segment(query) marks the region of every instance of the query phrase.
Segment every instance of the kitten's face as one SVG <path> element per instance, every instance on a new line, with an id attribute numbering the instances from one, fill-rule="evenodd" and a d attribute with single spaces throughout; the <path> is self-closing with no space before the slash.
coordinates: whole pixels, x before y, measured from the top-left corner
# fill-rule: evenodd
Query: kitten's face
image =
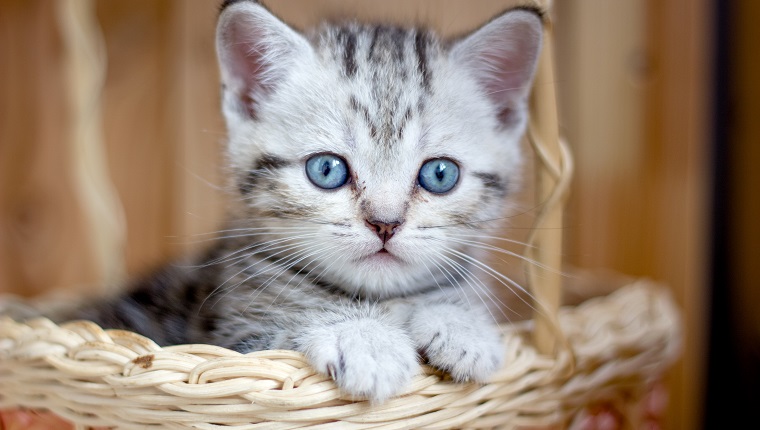
<path id="1" fill-rule="evenodd" d="M 218 42 L 224 87 L 224 111 L 229 131 L 229 155 L 233 177 L 242 197 L 235 215 L 245 227 L 264 228 L 268 234 L 256 237 L 271 243 L 261 248 L 283 264 L 291 264 L 350 293 L 371 297 L 386 297 L 430 287 L 449 278 L 459 277 L 470 253 L 466 237 L 481 228 L 494 226 L 486 221 L 501 217 L 516 178 L 520 161 L 519 140 L 525 128 L 525 103 L 540 41 L 540 19 L 529 11 L 515 11 L 502 16 L 470 36 L 449 46 L 430 34 L 418 30 L 363 26 L 325 27 L 308 39 L 287 27 L 257 4 L 242 1 L 227 8 L 220 18 Z"/>

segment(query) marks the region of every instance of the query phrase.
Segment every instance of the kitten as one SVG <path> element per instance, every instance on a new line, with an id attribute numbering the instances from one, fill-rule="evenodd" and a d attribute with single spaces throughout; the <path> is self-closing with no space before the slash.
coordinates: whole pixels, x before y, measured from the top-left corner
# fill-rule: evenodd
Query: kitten
<path id="1" fill-rule="evenodd" d="M 487 303 L 494 300 L 484 286 L 493 274 L 480 261 L 483 245 L 476 237 L 502 216 L 520 167 L 519 141 L 526 126 L 528 95 L 541 43 L 542 21 L 536 10 L 510 10 L 464 38 L 448 42 L 425 30 L 382 25 L 325 25 L 306 36 L 292 29 L 255 1 L 224 1 L 217 25 L 217 49 L 222 81 L 222 110 L 227 123 L 229 176 L 237 192 L 226 225 L 205 256 L 190 263 L 170 265 L 140 281 L 120 297 L 81 308 L 73 317 L 92 320 L 107 328 L 125 328 L 144 334 L 161 344 L 212 343 L 244 352 L 265 349 L 291 349 L 303 352 L 317 370 L 333 377 L 343 392 L 379 402 L 402 392 L 419 369 L 418 354 L 459 381 L 485 381 L 501 366 L 503 349 Z"/>

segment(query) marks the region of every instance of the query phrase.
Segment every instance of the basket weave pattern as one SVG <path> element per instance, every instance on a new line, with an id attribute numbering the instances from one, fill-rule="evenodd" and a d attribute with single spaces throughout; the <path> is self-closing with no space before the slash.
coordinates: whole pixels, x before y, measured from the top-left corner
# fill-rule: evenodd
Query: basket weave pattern
<path id="1" fill-rule="evenodd" d="M 329 378 L 314 371 L 301 354 L 291 351 L 262 351 L 243 355 L 223 348 L 206 345 L 184 345 L 161 348 L 147 338 L 126 331 L 104 330 L 89 322 L 73 322 L 59 326 L 43 318 L 20 324 L 7 318 L 0 321 L 0 407 L 45 408 L 82 425 L 139 428 L 159 424 L 167 428 L 283 429 L 313 427 L 357 429 L 372 428 L 509 428 L 543 426 L 566 422 L 581 407 L 613 396 L 641 397 L 643 387 L 660 376 L 678 355 L 680 324 L 677 310 L 665 290 L 640 280 L 606 297 L 593 299 L 577 307 L 561 309 L 559 321 L 574 350 L 574 361 L 568 353 L 560 353 L 554 358 L 538 354 L 528 339 L 531 323 L 502 326 L 505 349 L 505 365 L 488 385 L 456 384 L 437 371 L 425 365 L 403 396 L 378 406 L 363 400 L 346 398 Z"/>

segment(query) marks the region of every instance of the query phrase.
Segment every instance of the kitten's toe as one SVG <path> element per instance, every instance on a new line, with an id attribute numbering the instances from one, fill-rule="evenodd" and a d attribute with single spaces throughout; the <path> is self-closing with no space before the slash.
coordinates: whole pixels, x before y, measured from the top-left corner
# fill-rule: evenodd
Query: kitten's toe
<path id="1" fill-rule="evenodd" d="M 483 383 L 488 382 L 490 378 L 501 366 L 503 362 L 501 344 L 496 340 L 491 340 L 483 338 L 475 340 L 470 336 L 464 345 L 461 339 L 449 338 L 446 344 L 441 344 L 436 347 L 431 346 L 426 352 L 431 364 L 436 367 L 448 371 L 454 380 L 460 382 L 472 381 Z"/>
<path id="2" fill-rule="evenodd" d="M 420 370 L 416 350 L 407 335 L 400 329 L 372 319 L 362 319 L 349 321 L 310 330 L 301 337 L 300 343 L 315 369 L 332 377 L 343 392 L 355 396 L 367 398 L 374 403 L 380 403 L 402 392 L 409 384 L 412 378 Z"/>
<path id="3" fill-rule="evenodd" d="M 481 318 L 475 318 L 454 305 L 442 305 L 432 309 L 426 309 L 417 314 L 410 327 L 410 334 L 430 364 L 449 373 L 454 380 L 462 382 L 466 381 L 485 382 L 500 368 L 503 362 L 503 349 L 497 327 Z"/>

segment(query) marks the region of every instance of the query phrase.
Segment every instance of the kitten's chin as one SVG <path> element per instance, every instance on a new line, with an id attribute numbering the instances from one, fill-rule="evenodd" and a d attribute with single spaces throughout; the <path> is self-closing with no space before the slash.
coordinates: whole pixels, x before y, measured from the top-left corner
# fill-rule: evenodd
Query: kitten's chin
<path id="1" fill-rule="evenodd" d="M 368 254 L 357 256 L 345 265 L 327 275 L 324 279 L 332 279 L 346 291 L 352 294 L 357 294 L 363 298 L 386 299 L 406 295 L 415 292 L 420 286 L 424 285 L 425 278 L 414 264 L 409 263 L 391 251 L 381 250 Z"/>

